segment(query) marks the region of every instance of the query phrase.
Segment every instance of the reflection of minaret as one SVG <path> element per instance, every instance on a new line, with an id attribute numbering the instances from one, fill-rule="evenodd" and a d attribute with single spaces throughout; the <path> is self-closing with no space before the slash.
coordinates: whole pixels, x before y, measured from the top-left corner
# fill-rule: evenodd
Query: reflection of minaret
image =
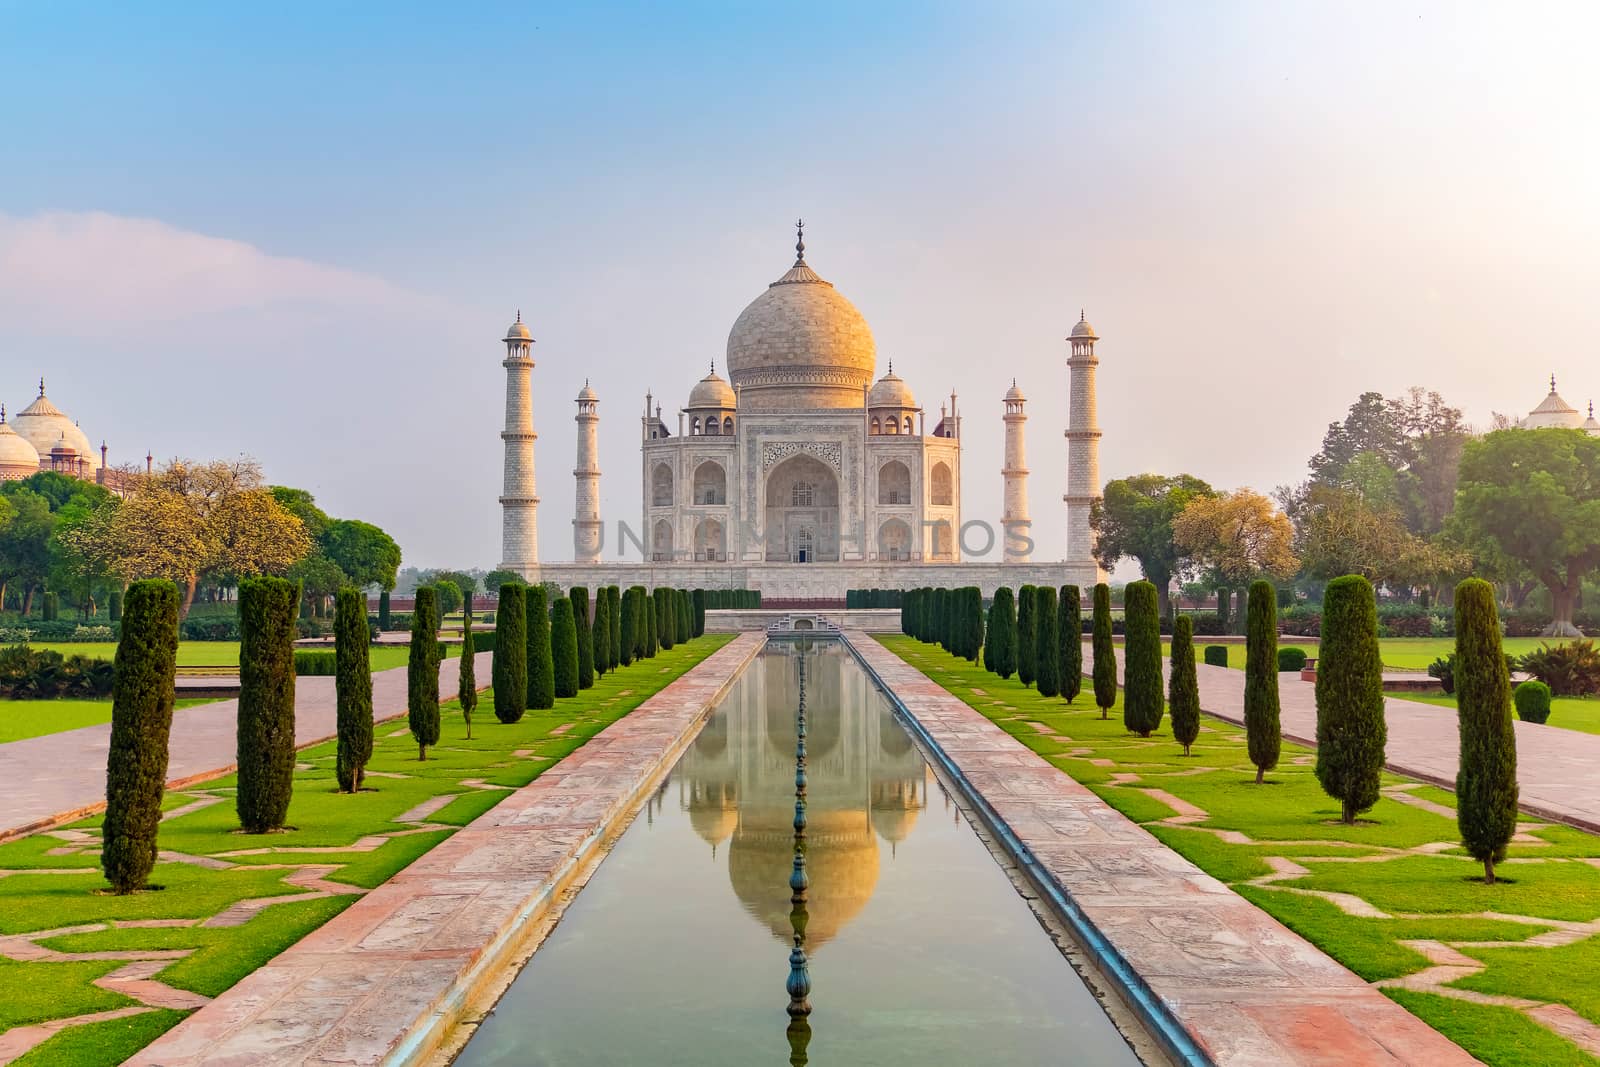
<path id="1" fill-rule="evenodd" d="M 1070 382 L 1069 426 L 1065 433 L 1068 444 L 1068 491 L 1063 498 L 1067 506 L 1067 564 L 1092 569 L 1097 581 L 1107 580 L 1094 556 L 1094 543 L 1090 522 L 1091 505 L 1101 494 L 1098 455 L 1098 446 L 1101 433 L 1097 421 L 1095 376 L 1098 360 L 1094 350 L 1097 336 L 1081 311 L 1079 323 L 1074 326 L 1069 337 L 1071 352 L 1068 362 Z"/>
<path id="2" fill-rule="evenodd" d="M 577 460 L 574 472 L 576 487 L 574 519 L 574 562 L 595 563 L 600 561 L 602 542 L 602 525 L 599 507 L 599 488 L 600 472 L 597 459 L 597 409 L 598 397 L 587 380 L 576 399 L 578 410 L 575 420 L 577 424 Z"/>
<path id="3" fill-rule="evenodd" d="M 520 312 L 505 336 L 506 354 L 503 364 L 507 371 L 505 428 L 501 435 L 505 445 L 503 494 L 500 498 L 503 511 L 503 547 L 501 567 L 518 572 L 525 578 L 533 578 L 538 564 L 536 515 L 538 502 L 534 463 L 534 433 L 531 406 L 532 337 L 529 328 L 522 322 Z"/>
<path id="4" fill-rule="evenodd" d="M 1031 553 L 1030 528 L 1026 483 L 1028 472 L 1026 465 L 1024 438 L 1025 413 L 1024 408 L 1025 398 L 1014 379 L 1004 398 L 1005 424 L 1003 481 L 1004 485 L 1002 527 L 1004 563 L 1024 562 Z"/>
<path id="5" fill-rule="evenodd" d="M 807 1050 L 811 1036 L 808 1018 L 812 1009 L 808 998 L 811 985 L 804 946 L 808 917 L 807 906 L 809 878 L 806 868 L 807 784 L 805 661 L 803 652 L 797 664 L 799 691 L 796 716 L 795 801 L 792 873 L 789 882 L 791 893 L 790 923 L 794 945 L 789 957 L 790 973 L 785 986 L 790 998 L 787 1010 L 790 1020 L 786 1033 L 791 1052 L 790 1067 L 803 1067 L 808 1061 Z"/>

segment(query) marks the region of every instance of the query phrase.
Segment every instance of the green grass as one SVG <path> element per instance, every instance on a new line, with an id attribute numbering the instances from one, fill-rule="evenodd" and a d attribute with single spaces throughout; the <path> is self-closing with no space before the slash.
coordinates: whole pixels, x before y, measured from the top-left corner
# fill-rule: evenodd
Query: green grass
<path id="1" fill-rule="evenodd" d="M 337 794 L 333 774 L 336 747 L 332 742 L 302 751 L 285 833 L 256 836 L 238 835 L 231 797 L 237 781 L 232 775 L 165 798 L 167 810 L 210 795 L 219 802 L 160 824 L 160 849 L 226 860 L 236 866 L 221 871 L 183 862 L 159 862 L 150 881 L 163 889 L 122 897 L 99 893 L 106 888 L 93 842 L 81 846 L 41 834 L 0 846 L 0 869 L 16 872 L 0 878 L 0 935 L 100 924 L 102 928 L 47 939 L 59 951 L 190 949 L 192 954 L 169 963 L 156 979 L 211 996 L 222 992 L 354 901 L 356 896 L 315 897 L 268 906 L 238 926 L 116 927 L 127 920 L 204 920 L 241 901 L 300 893 L 273 864 L 337 865 L 327 880 L 365 888 L 377 886 L 509 794 L 461 784 L 467 778 L 521 787 L 731 639 L 731 635 L 712 635 L 601 677 L 593 688 L 545 713 L 529 713 L 519 724 L 501 724 L 492 715 L 492 693 L 483 694 L 470 742 L 457 704 L 444 704 L 442 739 L 423 763 L 401 722 L 379 725 L 370 770 L 404 777 L 369 777 L 370 790 L 354 795 Z M 122 962 L 1 962 L 0 1030 L 19 1021 L 65 1018 L 131 1003 L 90 983 Z M 148 1013 L 64 1031 L 19 1062 L 83 1065 L 117 1064 L 180 1020 L 181 1012 Z M 439 829 L 390 837 L 371 852 L 350 849 L 363 838 L 413 829 L 394 820 L 424 801 L 444 794 L 456 797 L 428 821 Z M 102 820 L 97 815 L 70 827 L 95 834 Z M 345 849 L 328 853 L 295 853 L 282 850 L 309 847 Z M 251 856 L 221 854 L 257 849 L 272 850 Z"/>
<path id="2" fill-rule="evenodd" d="M 1567 827 L 1524 824 L 1534 843 L 1515 842 L 1497 872 L 1506 882 L 1492 887 L 1481 884 L 1482 868 L 1463 854 L 1454 818 L 1385 796 L 1353 827 L 1337 822 L 1338 808 L 1313 778 L 1310 749 L 1285 742 L 1280 765 L 1257 787 L 1239 727 L 1207 717 L 1189 758 L 1171 738 L 1169 720 L 1148 740 L 1126 733 L 1119 702 L 1102 721 L 1088 693 L 1069 706 L 908 637 L 886 636 L 878 640 L 1207 872 L 1222 880 L 1364 978 L 1374 981 L 1421 972 L 1429 962 L 1403 941 L 1503 942 L 1506 947 L 1461 949 L 1489 965 L 1482 973 L 1458 982 L 1461 987 L 1565 1004 L 1600 1025 L 1600 950 L 1594 937 L 1564 950 L 1518 946 L 1553 925 L 1538 920 L 1600 920 L 1600 839 Z M 1510 1009 L 1484 1009 L 1434 994 L 1394 997 L 1489 1064 L 1578 1063 L 1576 1046 Z M 1329 900 L 1285 888 L 1358 896 L 1390 918 L 1352 916 Z M 1207 817 L 1191 825 L 1163 824 L 1175 813 L 1149 790 L 1159 789 L 1203 810 Z M 1301 878 L 1249 885 L 1270 873 L 1267 857 L 1288 858 L 1309 872 Z M 1454 794 L 1428 785 L 1406 790 L 1416 798 L 1453 808 Z M 1247 836 L 1248 843 L 1227 843 L 1206 830 L 1226 830 Z M 1484 917 L 1484 913 L 1530 917 L 1528 924 Z M 1139 781 L 1112 785 L 1117 773 L 1138 773 Z M 1399 776 L 1385 775 L 1385 788 L 1408 784 Z M 1450 845 L 1439 853 L 1413 851 L 1424 845 Z"/>
<path id="3" fill-rule="evenodd" d="M 1454 637 L 1439 638 L 1383 638 L 1380 642 L 1383 664 L 1390 670 L 1424 671 L 1435 660 L 1454 652 Z M 1243 642 L 1224 642 L 1196 634 L 1194 639 L 1197 661 L 1203 662 L 1203 648 L 1210 644 L 1220 644 L 1229 649 L 1229 667 L 1242 670 L 1245 665 L 1246 646 Z M 1502 645 L 1507 653 L 1520 655 L 1536 650 L 1547 638 L 1505 638 Z M 1280 647 L 1302 648 L 1310 658 L 1317 655 L 1319 644 L 1315 639 L 1284 637 L 1280 639 Z M 1163 642 L 1163 654 L 1170 656 L 1170 642 Z M 1122 640 L 1119 636 L 1115 642 L 1121 648 Z"/>
<path id="4" fill-rule="evenodd" d="M 239 660 L 239 641 L 181 641 L 178 647 L 177 664 L 179 668 L 224 667 L 237 667 Z M 113 660 L 116 652 L 116 642 L 34 642 L 31 647 L 56 651 L 65 656 L 80 655 L 92 658 Z M 374 671 L 407 665 L 409 649 L 406 645 L 372 646 L 370 659 Z M 445 647 L 445 657 L 459 656 L 459 645 Z"/>
<path id="5" fill-rule="evenodd" d="M 1600 735 L 1600 698 L 1557 697 L 1552 700 L 1551 713 L 1546 725 Z M 1457 707 L 1456 696 L 1442 694 L 1404 694 L 1402 699 L 1449 708 L 1453 710 Z"/>
<path id="6" fill-rule="evenodd" d="M 9 742 L 109 722 L 113 706 L 111 700 L 57 699 L 53 700 L 0 700 L 0 743 Z M 175 704 L 176 709 L 195 706 L 211 702 L 203 699 L 180 699 Z"/>

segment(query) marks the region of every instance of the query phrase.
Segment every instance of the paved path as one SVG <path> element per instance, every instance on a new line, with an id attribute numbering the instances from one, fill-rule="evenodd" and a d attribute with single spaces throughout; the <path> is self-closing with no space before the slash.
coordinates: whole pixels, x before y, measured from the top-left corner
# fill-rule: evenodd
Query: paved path
<path id="1" fill-rule="evenodd" d="M 0 744 L 0 841 L 87 815 L 104 807 L 106 762 L 111 728 L 109 723 Z M 227 700 L 178 710 L 174 714 L 168 765 L 168 789 L 233 771 L 235 765 L 237 700 Z M 300 748 L 336 735 L 335 678 L 321 676 L 296 679 L 296 743 Z M 406 714 L 407 668 L 398 667 L 373 674 L 374 717 L 380 721 Z M 456 697 L 460 658 L 443 660 L 440 671 L 440 698 Z M 484 652 L 475 657 L 476 680 L 486 689 L 490 678 L 492 653 Z"/>
<path id="2" fill-rule="evenodd" d="M 548 907 L 600 852 L 599 841 L 613 821 L 632 812 L 698 730 L 701 721 L 764 643 L 764 634 L 747 633 L 728 643 L 569 756 L 203 1008 L 127 1061 L 128 1067 L 189 1067 L 257 1064 L 350 1066 L 425 1062 L 464 1013 L 478 1010 L 548 925 Z"/>
<path id="3" fill-rule="evenodd" d="M 1515 720 L 1520 804 L 1528 812 L 1600 834 L 1600 735 Z M 1453 790 L 1459 755 L 1457 717 L 1447 708 L 1392 697 L 1386 698 L 1388 768 Z M 1314 683 L 1301 681 L 1298 672 L 1280 674 L 1281 729 L 1286 738 L 1308 745 L 1315 745 L 1316 721 Z M 1214 716 L 1242 725 L 1243 719 L 1244 671 L 1201 664 L 1197 666 L 1202 709 Z M 1092 667 L 1092 648 L 1084 643 L 1084 670 L 1087 677 Z"/>
<path id="4" fill-rule="evenodd" d="M 1221 1067 L 1399 1067 L 1457 1067 L 1478 1062 L 1429 1026 L 1188 861 L 869 636 L 853 630 L 847 637 L 1023 844 L 1045 873 L 1134 969 L 1175 1020 Z"/>

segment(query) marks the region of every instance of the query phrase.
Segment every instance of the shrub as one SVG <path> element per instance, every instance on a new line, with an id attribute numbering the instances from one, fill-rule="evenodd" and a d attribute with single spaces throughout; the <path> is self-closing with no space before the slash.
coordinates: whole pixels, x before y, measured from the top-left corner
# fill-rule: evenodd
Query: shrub
<path id="1" fill-rule="evenodd" d="M 1018 632 L 1014 596 L 1010 587 L 1000 587 L 995 592 L 992 608 L 992 618 L 987 642 L 993 645 L 992 661 L 995 673 L 1003 679 L 1009 679 L 1016 669 Z"/>
<path id="2" fill-rule="evenodd" d="M 335 676 L 337 672 L 337 658 L 335 652 L 318 650 L 295 650 L 294 655 L 294 671 L 297 676 Z"/>
<path id="3" fill-rule="evenodd" d="M 527 670 L 526 616 L 526 585 L 518 582 L 503 584 L 500 590 L 499 609 L 491 676 L 495 716 L 500 722 L 510 724 L 520 720 L 526 711 Z"/>
<path id="4" fill-rule="evenodd" d="M 655 634 L 658 647 L 664 650 L 670 650 L 676 644 L 676 613 L 671 602 L 671 590 L 664 587 L 657 587 L 653 592 L 653 605 L 656 623 Z"/>
<path id="5" fill-rule="evenodd" d="M 60 697 L 98 698 L 113 694 L 115 671 L 114 662 L 77 655 L 66 657 L 54 650 L 32 649 L 22 644 L 0 649 L 0 699 L 52 699 Z"/>
<path id="6" fill-rule="evenodd" d="M 1229 650 L 1227 646 L 1219 645 L 1207 645 L 1203 651 L 1203 660 L 1208 666 L 1227 667 L 1229 662 Z"/>
<path id="7" fill-rule="evenodd" d="M 474 628 L 474 653 L 494 653 L 497 647 L 497 632 L 491 629 L 481 630 Z"/>
<path id="8" fill-rule="evenodd" d="M 655 598 L 641 589 L 640 594 L 642 606 L 644 658 L 654 658 L 658 650 L 660 633 Z"/>
<path id="9" fill-rule="evenodd" d="M 1106 583 L 1098 583 L 1094 588 L 1092 606 L 1092 680 L 1096 704 L 1102 712 L 1101 718 L 1106 719 L 1109 708 L 1115 703 L 1117 692 L 1117 668 L 1112 631 L 1110 589 Z"/>
<path id="10" fill-rule="evenodd" d="M 127 617 L 116 654 L 110 742 L 107 760 L 107 802 L 102 831 L 101 868 L 116 894 L 126 894 L 144 888 L 156 860 L 158 828 L 167 769 L 174 692 L 178 630 L 179 593 L 173 582 L 147 579 L 130 585 L 127 596 Z"/>
<path id="11" fill-rule="evenodd" d="M 591 642 L 593 650 L 593 664 L 595 676 L 600 676 L 614 667 L 613 650 L 611 645 L 610 600 L 607 589 L 602 586 L 596 592 L 591 630 Z"/>
<path id="12" fill-rule="evenodd" d="M 59 612 L 59 603 L 58 594 L 52 591 L 46 591 L 42 598 L 42 610 L 43 620 L 47 622 L 57 621 Z"/>
<path id="13" fill-rule="evenodd" d="M 1036 673 L 1037 637 L 1035 617 L 1036 597 L 1036 587 L 1030 584 L 1021 586 L 1018 592 L 1017 621 L 1017 673 L 1019 680 L 1026 687 L 1033 684 Z"/>
<path id="14" fill-rule="evenodd" d="M 1543 644 L 1538 650 L 1525 654 L 1520 661 L 1521 669 L 1547 685 L 1555 696 L 1583 696 L 1600 692 L 1600 651 L 1591 640 L 1576 640 L 1557 645 Z"/>
<path id="15" fill-rule="evenodd" d="M 693 636 L 697 638 L 703 636 L 705 632 L 706 592 L 703 588 L 695 588 L 692 593 Z"/>
<path id="16" fill-rule="evenodd" d="M 976 586 L 970 586 L 965 589 L 965 604 L 964 615 L 967 628 L 965 656 L 970 661 L 977 662 L 985 639 L 985 628 L 982 590 Z"/>
<path id="17" fill-rule="evenodd" d="M 1034 625 L 1036 637 L 1035 665 L 1037 690 L 1041 696 L 1052 697 L 1060 694 L 1060 638 L 1055 588 L 1039 585 L 1034 592 Z"/>
<path id="18" fill-rule="evenodd" d="M 586 587 L 574 586 L 569 591 L 568 598 L 572 607 L 577 653 L 577 686 L 579 690 L 593 687 L 595 672 L 593 648 L 593 633 L 589 615 L 590 598 Z"/>
<path id="19" fill-rule="evenodd" d="M 1427 668 L 1428 675 L 1440 681 L 1442 691 L 1446 694 L 1452 694 L 1454 690 L 1454 673 L 1456 658 L 1456 654 L 1452 652 L 1446 656 L 1438 657 Z"/>
<path id="20" fill-rule="evenodd" d="M 552 648 L 552 631 L 546 590 L 543 585 L 529 585 L 525 601 L 527 660 L 527 683 L 526 704 L 529 709 L 543 710 L 553 708 L 555 700 L 555 684 Z"/>
<path id="21" fill-rule="evenodd" d="M 1082 690 L 1082 644 L 1081 593 L 1076 585 L 1062 585 L 1060 589 L 1058 599 L 1058 638 L 1059 686 L 1061 694 L 1070 704 Z"/>
<path id="22" fill-rule="evenodd" d="M 460 667 L 458 673 L 458 702 L 461 708 L 466 729 L 466 738 L 470 740 L 472 736 L 472 715 L 478 703 L 478 698 L 475 675 L 475 658 L 477 651 L 471 615 L 466 615 L 464 619 Z"/>
<path id="23" fill-rule="evenodd" d="M 1250 759 L 1257 769 L 1256 782 L 1262 784 L 1265 772 L 1276 767 L 1281 751 L 1280 704 L 1278 681 L 1279 662 L 1276 641 L 1276 593 L 1271 584 L 1263 580 L 1251 583 L 1247 602 L 1247 643 L 1244 718 Z"/>
<path id="24" fill-rule="evenodd" d="M 622 615 L 621 606 L 622 601 L 620 587 L 615 585 L 606 587 L 609 601 L 608 616 L 611 628 L 608 662 L 608 669 L 614 669 L 619 663 L 626 664 L 629 660 L 620 658 L 623 641 Z"/>
<path id="25" fill-rule="evenodd" d="M 416 589 L 408 664 L 408 725 L 419 747 L 419 760 L 426 760 L 426 748 L 438 743 L 440 735 L 439 690 L 438 679 L 441 647 L 437 637 L 438 627 L 437 602 L 434 589 L 428 585 Z"/>
<path id="26" fill-rule="evenodd" d="M 240 659 L 241 688 L 237 708 L 237 767 L 236 810 L 241 826 L 246 833 L 262 833 L 282 828 L 291 798 L 295 763 L 295 685 L 293 669 L 294 622 L 300 598 L 298 583 L 272 577 L 244 579 L 239 583 Z"/>
<path id="27" fill-rule="evenodd" d="M 679 608 L 679 642 L 683 643 L 691 640 L 698 635 L 695 629 L 695 613 L 691 594 L 688 590 L 680 589 L 676 591 Z"/>
<path id="28" fill-rule="evenodd" d="M 635 594 L 638 587 L 630 587 L 620 600 L 620 630 L 621 638 L 616 647 L 615 665 L 628 666 L 642 651 L 641 622 L 640 615 L 642 605 Z M 617 606 L 615 599 L 612 606 Z"/>
<path id="29" fill-rule="evenodd" d="M 1323 601 L 1323 636 L 1319 655 L 1315 693 L 1317 717 L 1315 773 L 1325 792 L 1341 804 L 1341 820 L 1348 825 L 1378 800 L 1386 743 L 1386 728 L 1374 591 L 1369 581 L 1360 575 L 1347 575 L 1328 582 Z"/>
<path id="30" fill-rule="evenodd" d="M 1280 673 L 1287 672 L 1297 672 L 1303 670 L 1308 658 L 1307 654 L 1303 648 L 1293 647 L 1285 647 L 1277 649 L 1277 668 Z"/>
<path id="31" fill-rule="evenodd" d="M 579 690 L 578 640 L 572 601 L 567 597 L 557 597 L 551 619 L 551 636 L 550 641 L 553 672 L 553 685 L 554 695 L 559 698 L 574 698 Z"/>
<path id="32" fill-rule="evenodd" d="M 1550 688 L 1544 683 L 1537 680 L 1527 680 L 1516 686 L 1513 695 L 1517 715 L 1521 720 L 1538 724 L 1546 724 L 1551 710 L 1552 694 Z"/>
<path id="33" fill-rule="evenodd" d="M 108 598 L 108 610 L 109 620 L 113 623 L 121 621 L 123 612 L 123 593 L 119 591 L 112 591 Z"/>
<path id="34" fill-rule="evenodd" d="M 1200 709 L 1196 663 L 1192 646 L 1193 622 L 1189 616 L 1179 616 L 1175 621 L 1171 652 L 1171 661 L 1168 696 L 1173 736 L 1183 747 L 1185 756 L 1189 755 L 1191 745 L 1198 738 Z"/>
<path id="35" fill-rule="evenodd" d="M 1485 884 L 1495 884 L 1495 864 L 1504 859 L 1517 822 L 1516 740 L 1511 715 L 1511 691 L 1502 648 L 1493 585 L 1480 579 L 1468 579 L 1457 586 L 1455 596 L 1459 746 L 1459 767 L 1456 782 L 1458 828 L 1466 851 L 1484 864 Z"/>
<path id="36" fill-rule="evenodd" d="M 380 630 L 387 631 L 391 629 L 391 602 L 390 591 L 386 590 L 380 590 L 378 612 L 378 625 Z"/>
<path id="37" fill-rule="evenodd" d="M 182 640 L 195 641 L 223 641 L 242 640 L 241 626 L 237 618 L 210 616 L 200 617 L 192 616 L 183 620 L 179 627 Z M 242 611 L 242 593 L 240 610 Z"/>
<path id="38" fill-rule="evenodd" d="M 1224 624 L 1213 614 L 1191 615 L 1193 634 L 1197 636 L 1220 636 L 1225 634 Z"/>
<path id="39" fill-rule="evenodd" d="M 1164 702 L 1161 665 L 1161 642 L 1158 591 L 1152 583 L 1140 580 L 1129 584 L 1124 591 L 1126 639 L 1123 691 L 1125 728 L 1147 738 L 1160 725 L 1164 712 Z"/>
<path id="40" fill-rule="evenodd" d="M 364 595 L 358 588 L 346 587 L 337 591 L 335 603 L 335 647 L 337 732 L 336 774 L 341 792 L 354 793 L 362 787 L 366 765 L 372 755 L 374 727 L 371 672 Z"/>

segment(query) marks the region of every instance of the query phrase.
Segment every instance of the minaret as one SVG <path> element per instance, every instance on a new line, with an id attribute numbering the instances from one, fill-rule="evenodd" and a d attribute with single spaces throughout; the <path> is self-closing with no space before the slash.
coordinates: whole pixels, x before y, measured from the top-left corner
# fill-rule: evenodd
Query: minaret
<path id="1" fill-rule="evenodd" d="M 535 480 L 534 445 L 537 436 L 533 429 L 531 406 L 532 337 L 528 326 L 522 323 L 520 312 L 505 336 L 506 354 L 503 364 L 507 371 L 505 428 L 501 435 L 505 445 L 503 494 L 500 498 L 503 512 L 503 559 L 500 566 L 517 572 L 530 579 L 535 577 L 538 563 L 536 522 L 538 499 Z"/>
<path id="2" fill-rule="evenodd" d="M 1024 412 L 1025 397 L 1013 378 L 1013 385 L 1004 396 L 1004 465 L 1002 471 L 1004 489 L 1002 522 L 1003 558 L 1006 563 L 1026 562 L 1031 554 L 1030 526 L 1026 481 L 1028 473 L 1026 466 L 1024 435 L 1026 416 Z"/>
<path id="3" fill-rule="evenodd" d="M 1102 495 L 1097 447 L 1102 433 L 1098 428 L 1095 377 L 1098 360 L 1094 350 L 1097 336 L 1081 310 L 1080 321 L 1072 329 L 1069 339 L 1071 350 L 1068 362 L 1070 385 L 1069 424 L 1065 434 L 1068 444 L 1068 491 L 1063 497 L 1067 507 L 1067 544 L 1066 561 L 1069 567 L 1081 568 L 1085 576 L 1092 573 L 1095 582 L 1106 581 L 1107 575 L 1094 557 L 1094 540 L 1090 525 L 1091 504 Z"/>
<path id="4" fill-rule="evenodd" d="M 577 460 L 574 474 L 576 485 L 574 516 L 574 561 L 581 563 L 599 563 L 601 558 L 603 530 L 599 507 L 599 482 L 601 473 L 598 467 L 597 430 L 598 419 L 597 408 L 598 398 L 587 379 L 576 399 L 577 407 Z"/>

